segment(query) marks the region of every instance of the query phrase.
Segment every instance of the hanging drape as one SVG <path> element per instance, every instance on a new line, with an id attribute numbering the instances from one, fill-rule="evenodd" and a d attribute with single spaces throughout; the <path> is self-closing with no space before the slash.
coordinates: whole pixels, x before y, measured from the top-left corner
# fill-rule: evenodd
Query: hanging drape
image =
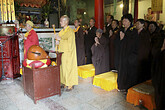
<path id="1" fill-rule="evenodd" d="M 14 4 L 14 0 L 0 0 L 1 12 L 2 23 L 3 22 L 5 22 L 6 24 L 7 21 L 12 22 L 10 21 L 15 21 L 15 11 Z"/>
<path id="2" fill-rule="evenodd" d="M 3 11 L 2 9 L 3 17 L 3 21 L 6 22 L 8 21 L 7 14 L 7 4 L 6 0 L 2 0 L 2 7 Z"/>
<path id="3" fill-rule="evenodd" d="M 10 0 L 7 0 L 7 10 L 8 20 L 10 23 L 11 19 L 11 13 L 10 6 L 11 8 Z"/>
<path id="4" fill-rule="evenodd" d="M 151 5 L 152 10 L 153 12 L 162 13 L 163 5 L 163 0 L 152 0 Z"/>
<path id="5" fill-rule="evenodd" d="M 15 21 L 15 9 L 14 4 L 14 0 L 10 0 L 11 4 L 11 11 L 12 21 Z"/>
<path id="6" fill-rule="evenodd" d="M 0 0 L 1 13 L 1 21 L 3 21 L 3 11 L 2 4 L 3 6 L 2 0 Z"/>

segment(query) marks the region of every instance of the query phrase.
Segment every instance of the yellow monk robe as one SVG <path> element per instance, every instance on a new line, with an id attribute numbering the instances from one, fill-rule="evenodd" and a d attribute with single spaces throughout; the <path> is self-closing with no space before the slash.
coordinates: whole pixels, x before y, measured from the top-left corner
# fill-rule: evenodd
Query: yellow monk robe
<path id="1" fill-rule="evenodd" d="M 75 34 L 73 30 L 73 28 L 72 30 L 69 26 L 64 30 L 63 28 L 59 33 L 59 35 L 61 38 L 59 45 L 59 52 L 65 52 L 62 55 L 62 59 L 61 57 L 62 63 L 60 69 L 60 71 L 61 83 L 66 85 L 67 86 L 78 85 L 78 79 L 77 62 L 76 49 L 75 38 Z"/>

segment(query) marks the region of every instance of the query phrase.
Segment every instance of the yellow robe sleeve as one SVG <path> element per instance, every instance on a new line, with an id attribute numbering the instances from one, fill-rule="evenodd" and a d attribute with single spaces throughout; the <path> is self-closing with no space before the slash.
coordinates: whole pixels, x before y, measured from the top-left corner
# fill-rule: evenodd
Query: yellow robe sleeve
<path id="1" fill-rule="evenodd" d="M 60 37 L 61 37 L 60 43 L 59 46 L 59 50 L 60 52 L 71 51 L 74 49 L 75 38 L 75 34 L 73 30 L 70 28 L 69 28 L 65 31 L 63 31 L 63 32 Z M 74 38 L 74 42 L 73 40 Z"/>

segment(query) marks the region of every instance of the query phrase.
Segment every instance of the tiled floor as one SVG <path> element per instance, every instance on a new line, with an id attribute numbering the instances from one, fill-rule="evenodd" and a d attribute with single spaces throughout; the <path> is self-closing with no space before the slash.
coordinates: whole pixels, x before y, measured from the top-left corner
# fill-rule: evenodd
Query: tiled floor
<path id="1" fill-rule="evenodd" d="M 37 104 L 34 104 L 33 102 L 28 96 L 24 95 L 21 81 L 21 77 L 12 81 L 4 81 L 0 82 L 0 110 L 142 110 L 138 107 L 135 107 L 125 101 L 125 96 L 122 92 L 117 92 L 117 90 L 114 90 L 110 92 L 105 91 L 99 88 L 92 85 L 92 78 L 89 78 L 85 79 L 79 78 L 79 85 L 75 87 L 72 91 L 68 92 L 62 92 L 61 96 L 56 95 L 42 100 L 37 101 Z"/>

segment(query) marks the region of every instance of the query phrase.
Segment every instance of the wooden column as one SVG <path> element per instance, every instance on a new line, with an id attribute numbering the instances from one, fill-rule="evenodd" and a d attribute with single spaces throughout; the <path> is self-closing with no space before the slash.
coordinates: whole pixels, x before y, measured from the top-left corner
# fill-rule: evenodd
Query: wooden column
<path id="1" fill-rule="evenodd" d="M 95 25 L 98 29 L 99 28 L 103 29 L 104 23 L 104 6 L 103 8 L 104 4 L 104 0 L 95 0 L 95 21 L 96 19 Z"/>
<path id="2" fill-rule="evenodd" d="M 123 0 L 123 15 L 128 14 L 129 10 L 129 0 Z"/>
<path id="3" fill-rule="evenodd" d="M 138 18 L 138 0 L 135 0 L 134 7 L 134 24 L 137 20 Z"/>

